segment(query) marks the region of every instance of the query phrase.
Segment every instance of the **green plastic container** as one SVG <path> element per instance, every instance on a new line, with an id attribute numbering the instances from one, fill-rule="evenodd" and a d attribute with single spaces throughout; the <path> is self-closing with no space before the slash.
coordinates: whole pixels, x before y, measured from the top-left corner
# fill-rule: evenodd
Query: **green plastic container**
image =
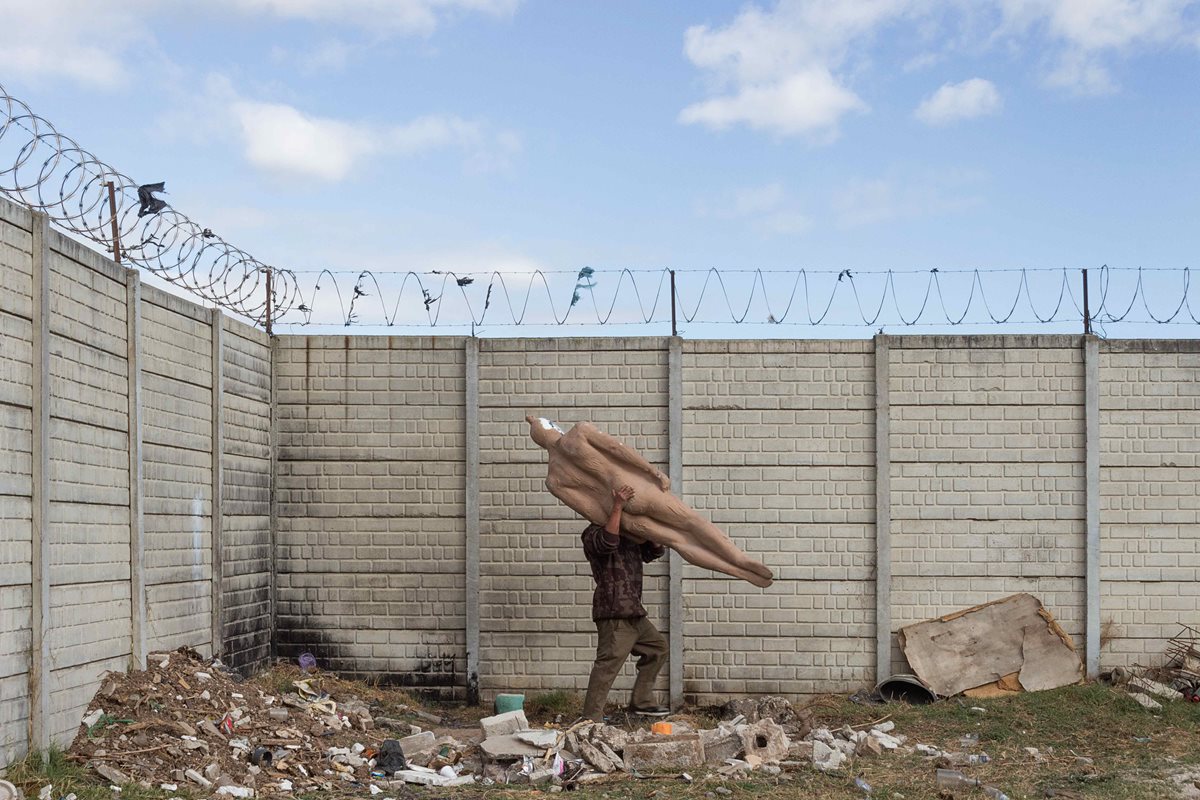
<path id="1" fill-rule="evenodd" d="M 495 699 L 494 706 L 494 714 L 500 714 L 523 709 L 524 694 L 498 694 Z"/>

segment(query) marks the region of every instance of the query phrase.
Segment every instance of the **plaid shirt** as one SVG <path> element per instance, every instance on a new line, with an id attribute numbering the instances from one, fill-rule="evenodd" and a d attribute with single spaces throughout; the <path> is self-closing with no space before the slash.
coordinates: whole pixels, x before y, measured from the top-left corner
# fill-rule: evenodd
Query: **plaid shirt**
<path id="1" fill-rule="evenodd" d="M 641 602 L 642 592 L 643 562 L 650 562 L 663 556 L 665 549 L 650 542 L 638 544 L 623 536 L 615 536 L 609 533 L 601 525 L 591 524 L 582 532 L 583 549 L 589 562 L 596 585 L 593 596 L 592 613 L 593 620 L 610 619 L 636 619 L 648 615 Z"/>

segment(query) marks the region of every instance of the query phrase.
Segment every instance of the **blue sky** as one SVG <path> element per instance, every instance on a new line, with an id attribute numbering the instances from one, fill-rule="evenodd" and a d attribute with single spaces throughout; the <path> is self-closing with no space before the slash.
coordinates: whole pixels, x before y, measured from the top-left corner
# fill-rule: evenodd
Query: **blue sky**
<path id="1" fill-rule="evenodd" d="M 806 0 L 752 3 L 507 0 L 215 0 L 205 3 L 0 0 L 0 84 L 97 155 L 140 181 L 166 180 L 171 205 L 269 264 L 296 269 L 504 272 L 517 282 L 535 269 L 565 271 L 550 291 L 562 307 L 584 265 L 598 269 L 597 294 L 615 282 L 607 270 L 740 268 L 874 271 L 1110 267 L 1194 268 L 1200 218 L 1200 3 L 1177 0 Z M 927 278 L 904 279 L 903 297 L 919 296 Z M 1035 296 L 1057 291 L 1053 274 Z M 1169 335 L 1190 335 L 1191 326 L 1172 326 Z"/>

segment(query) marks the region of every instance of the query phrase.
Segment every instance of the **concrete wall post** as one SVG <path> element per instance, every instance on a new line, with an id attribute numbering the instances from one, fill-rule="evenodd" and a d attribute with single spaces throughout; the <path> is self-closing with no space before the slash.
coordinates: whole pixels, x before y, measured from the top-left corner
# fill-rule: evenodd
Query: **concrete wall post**
<path id="1" fill-rule="evenodd" d="M 1100 391 L 1099 340 L 1095 335 L 1084 336 L 1085 419 L 1086 541 L 1086 598 L 1085 657 L 1086 673 L 1089 678 L 1097 678 L 1100 668 L 1100 614 L 1101 592 L 1100 559 L 1101 543 L 1100 520 L 1100 432 L 1099 399 Z"/>
<path id="2" fill-rule="evenodd" d="M 475 705 L 479 703 L 480 665 L 480 489 L 479 483 L 480 461 L 479 399 L 479 339 L 472 337 L 466 340 L 465 351 L 465 522 L 465 616 L 466 638 L 466 692 L 468 703 Z"/>
<path id="3" fill-rule="evenodd" d="M 49 530 L 50 488 L 49 480 L 50 418 L 50 269 L 49 218 L 43 213 L 35 212 L 31 214 L 32 252 L 32 469 L 31 614 L 31 644 L 29 676 L 30 713 L 28 738 L 30 750 L 45 753 L 50 745 L 50 706 L 49 701 L 50 659 L 49 639 L 50 621 L 50 534 Z"/>
<path id="4" fill-rule="evenodd" d="M 141 343 L 141 305 L 142 301 L 140 276 L 136 269 L 128 269 L 126 273 L 127 299 L 127 352 L 129 455 L 131 638 L 131 661 L 135 669 L 145 669 L 147 656 L 147 603 L 145 580 L 144 556 L 143 459 L 142 451 L 143 435 L 141 416 L 142 398 Z"/>
<path id="5" fill-rule="evenodd" d="M 891 539 L 890 445 L 889 340 L 885 335 L 874 336 L 875 350 L 875 445 L 876 523 L 875 528 L 876 550 L 875 590 L 876 596 L 876 665 L 875 674 L 877 683 L 891 675 L 891 647 L 892 631 L 891 608 L 891 574 L 892 570 Z"/>
<path id="6" fill-rule="evenodd" d="M 678 709 L 683 703 L 684 667 L 684 637 L 683 559 L 676 551 L 669 550 L 669 700 L 672 709 Z M 683 433 L 682 420 L 683 398 L 682 361 L 682 338 L 672 336 L 669 340 L 668 367 L 668 469 L 672 490 L 679 497 L 684 497 L 683 476 Z"/>
<path id="7" fill-rule="evenodd" d="M 223 506 L 222 502 L 224 434 L 223 396 L 224 392 L 224 325 L 221 311 L 214 307 L 211 311 L 210 323 L 212 346 L 212 432 L 211 436 L 212 458 L 212 534 L 211 610 L 212 618 L 211 651 L 214 657 L 222 655 L 223 583 L 224 570 L 223 547 Z"/>

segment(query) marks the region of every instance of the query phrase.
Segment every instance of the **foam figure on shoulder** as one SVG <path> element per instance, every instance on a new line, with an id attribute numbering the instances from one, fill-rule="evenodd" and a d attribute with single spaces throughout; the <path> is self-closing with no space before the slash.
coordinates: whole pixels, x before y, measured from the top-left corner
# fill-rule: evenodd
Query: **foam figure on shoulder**
<path id="1" fill-rule="evenodd" d="M 547 418 L 526 416 L 532 440 L 546 450 L 549 457 L 546 487 L 556 498 L 594 524 L 603 525 L 608 518 L 614 492 L 624 486 L 632 487 L 633 495 L 620 518 L 621 533 L 636 541 L 649 541 L 676 551 L 691 564 L 742 579 L 760 587 L 770 586 L 774 577 L 769 568 L 745 554 L 718 527 L 670 493 L 670 480 L 637 452 L 589 422 L 579 422 L 566 433 Z"/>

